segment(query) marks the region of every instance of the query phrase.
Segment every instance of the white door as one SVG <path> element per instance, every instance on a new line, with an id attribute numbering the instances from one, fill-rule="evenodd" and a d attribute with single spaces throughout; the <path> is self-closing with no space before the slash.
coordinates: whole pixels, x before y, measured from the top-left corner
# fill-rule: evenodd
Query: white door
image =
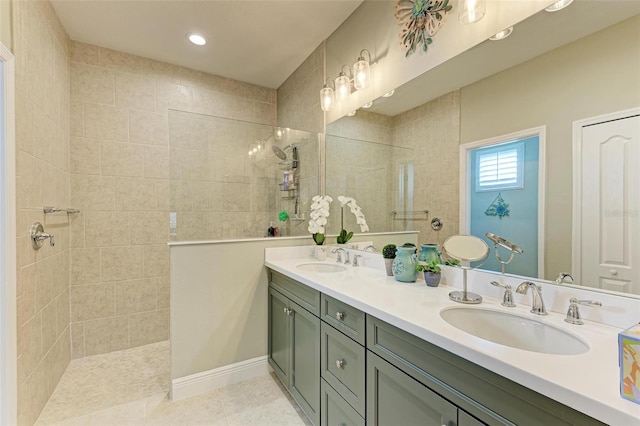
<path id="1" fill-rule="evenodd" d="M 604 122 L 583 127 L 581 146 L 582 155 L 581 168 L 581 207 L 579 213 L 581 217 L 581 262 L 580 284 L 592 287 L 628 293 L 640 294 L 640 116 L 635 116 Z"/>

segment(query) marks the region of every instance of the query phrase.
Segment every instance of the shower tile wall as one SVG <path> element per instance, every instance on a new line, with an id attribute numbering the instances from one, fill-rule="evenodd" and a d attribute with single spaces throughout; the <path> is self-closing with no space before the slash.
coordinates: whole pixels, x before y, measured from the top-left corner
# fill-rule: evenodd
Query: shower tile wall
<path id="1" fill-rule="evenodd" d="M 415 150 L 414 193 L 414 210 L 429 210 L 429 221 L 413 221 L 413 229 L 419 231 L 419 243 L 443 243 L 448 236 L 457 234 L 459 227 L 459 164 L 460 118 L 460 91 L 454 91 L 399 115 L 393 117 L 393 146 L 411 148 Z M 444 225 L 442 231 L 432 231 L 430 221 L 434 216 L 443 219 Z"/>
<path id="2" fill-rule="evenodd" d="M 331 210 L 328 233 L 340 233 L 340 206 L 336 197 L 340 195 L 354 197 L 365 215 L 369 227 L 372 232 L 389 231 L 393 225 L 391 212 L 394 208 L 397 183 L 392 140 L 393 131 L 391 117 L 359 110 L 355 116 L 342 119 L 330 124 L 326 140 L 327 152 L 326 157 L 327 191 L 334 199 Z M 361 232 L 352 213 L 346 208 L 344 217 L 345 227 L 348 231 Z"/>
<path id="3" fill-rule="evenodd" d="M 34 423 L 70 361 L 69 304 L 69 225 L 67 215 L 44 215 L 42 209 L 45 205 L 64 207 L 69 205 L 69 67 L 68 37 L 49 2 L 37 1 L 14 1 L 12 5 L 13 38 L 16 69 L 16 117 L 17 249 L 17 330 L 18 424 L 30 426 Z M 43 223 L 46 232 L 55 234 L 55 247 L 50 247 L 47 240 L 38 252 L 31 247 L 29 230 L 34 220 Z"/>
<path id="4" fill-rule="evenodd" d="M 70 262 L 70 304 L 72 355 L 75 358 L 152 343 L 169 338 L 169 297 L 168 258 L 170 189 L 169 109 L 271 125 L 276 123 L 276 94 L 274 90 L 248 84 L 79 42 L 71 42 L 71 94 L 70 203 L 83 212 L 72 220 Z M 190 169 L 187 158 L 182 166 Z"/>

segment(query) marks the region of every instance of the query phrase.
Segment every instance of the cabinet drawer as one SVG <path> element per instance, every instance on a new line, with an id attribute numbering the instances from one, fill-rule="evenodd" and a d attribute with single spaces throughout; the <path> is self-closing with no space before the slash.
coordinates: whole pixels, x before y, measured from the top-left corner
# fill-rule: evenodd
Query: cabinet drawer
<path id="1" fill-rule="evenodd" d="M 361 416 L 364 416 L 365 404 L 365 352 L 365 348 L 347 337 L 326 323 L 321 322 L 321 375 Z"/>
<path id="2" fill-rule="evenodd" d="M 270 285 L 305 309 L 317 316 L 320 316 L 320 292 L 304 284 L 300 283 L 277 272 L 270 270 Z"/>
<path id="3" fill-rule="evenodd" d="M 321 298 L 321 319 L 336 328 L 362 345 L 365 345 L 365 313 L 348 305 L 322 293 Z"/>
<path id="4" fill-rule="evenodd" d="M 365 420 L 330 386 L 325 380 L 321 380 L 321 393 L 322 397 L 321 404 L 321 421 L 323 426 L 365 426 Z"/>

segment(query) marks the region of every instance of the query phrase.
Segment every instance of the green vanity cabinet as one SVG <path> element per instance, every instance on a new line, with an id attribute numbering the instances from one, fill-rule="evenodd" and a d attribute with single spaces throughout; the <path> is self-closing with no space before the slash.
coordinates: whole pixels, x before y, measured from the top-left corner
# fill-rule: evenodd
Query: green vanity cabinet
<path id="1" fill-rule="evenodd" d="M 373 353 L 367 352 L 367 425 L 387 425 L 391 426 L 398 425 L 410 426 L 415 425 L 437 425 L 456 426 L 458 411 L 457 407 L 402 371 Z"/>
<path id="2" fill-rule="evenodd" d="M 603 425 L 599 421 L 407 332 L 274 271 L 270 271 L 269 304 L 269 363 L 314 425 L 336 426 L 391 425 L 503 426 L 526 425 Z"/>
<path id="3" fill-rule="evenodd" d="M 472 419 L 462 416 L 467 423 L 476 418 L 489 425 L 577 425 L 582 426 L 603 424 L 597 420 L 482 367 L 374 317 L 367 316 L 367 349 L 382 358 L 457 406 L 461 411 L 472 415 Z"/>
<path id="4" fill-rule="evenodd" d="M 320 318 L 277 290 L 279 277 L 272 273 L 272 281 L 269 289 L 268 324 L 268 341 L 269 363 L 280 380 L 287 388 L 298 404 L 315 425 L 319 425 L 320 417 Z M 299 300 L 308 300 L 309 293 L 295 294 L 288 287 L 289 293 Z M 319 311 L 319 293 L 315 310 Z"/>

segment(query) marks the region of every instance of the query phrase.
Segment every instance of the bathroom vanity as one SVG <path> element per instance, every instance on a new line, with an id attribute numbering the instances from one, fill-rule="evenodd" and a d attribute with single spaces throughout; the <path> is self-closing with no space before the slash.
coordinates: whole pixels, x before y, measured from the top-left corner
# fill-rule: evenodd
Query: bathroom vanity
<path id="1" fill-rule="evenodd" d="M 592 348 L 583 355 L 563 355 L 532 352 L 506 347 L 464 333 L 442 320 L 439 313 L 444 309 L 463 306 L 450 301 L 447 296 L 452 287 L 427 288 L 422 281 L 414 284 L 398 283 L 378 268 L 331 265 L 334 260 L 318 262 L 316 268 L 298 266 L 313 264 L 311 259 L 283 259 L 267 255 L 266 265 L 269 269 L 269 363 L 303 410 L 316 425 L 440 424 L 453 425 L 571 424 L 578 425 L 603 424 L 637 424 L 640 409 L 617 396 L 617 376 L 603 382 L 598 371 L 603 365 L 593 365 L 593 372 L 582 368 L 605 354 L 615 353 L 616 328 L 591 323 L 581 330 L 580 337 Z M 479 308 L 501 311 L 498 300 L 488 300 Z M 555 327 L 563 317 L 552 312 L 547 320 Z M 583 393 L 580 388 L 589 376 L 594 383 Z M 601 352 L 595 345 L 612 344 L 611 351 Z M 604 368 L 607 374 L 618 371 L 615 365 Z M 518 305 L 519 313 L 528 312 L 527 305 Z"/>

